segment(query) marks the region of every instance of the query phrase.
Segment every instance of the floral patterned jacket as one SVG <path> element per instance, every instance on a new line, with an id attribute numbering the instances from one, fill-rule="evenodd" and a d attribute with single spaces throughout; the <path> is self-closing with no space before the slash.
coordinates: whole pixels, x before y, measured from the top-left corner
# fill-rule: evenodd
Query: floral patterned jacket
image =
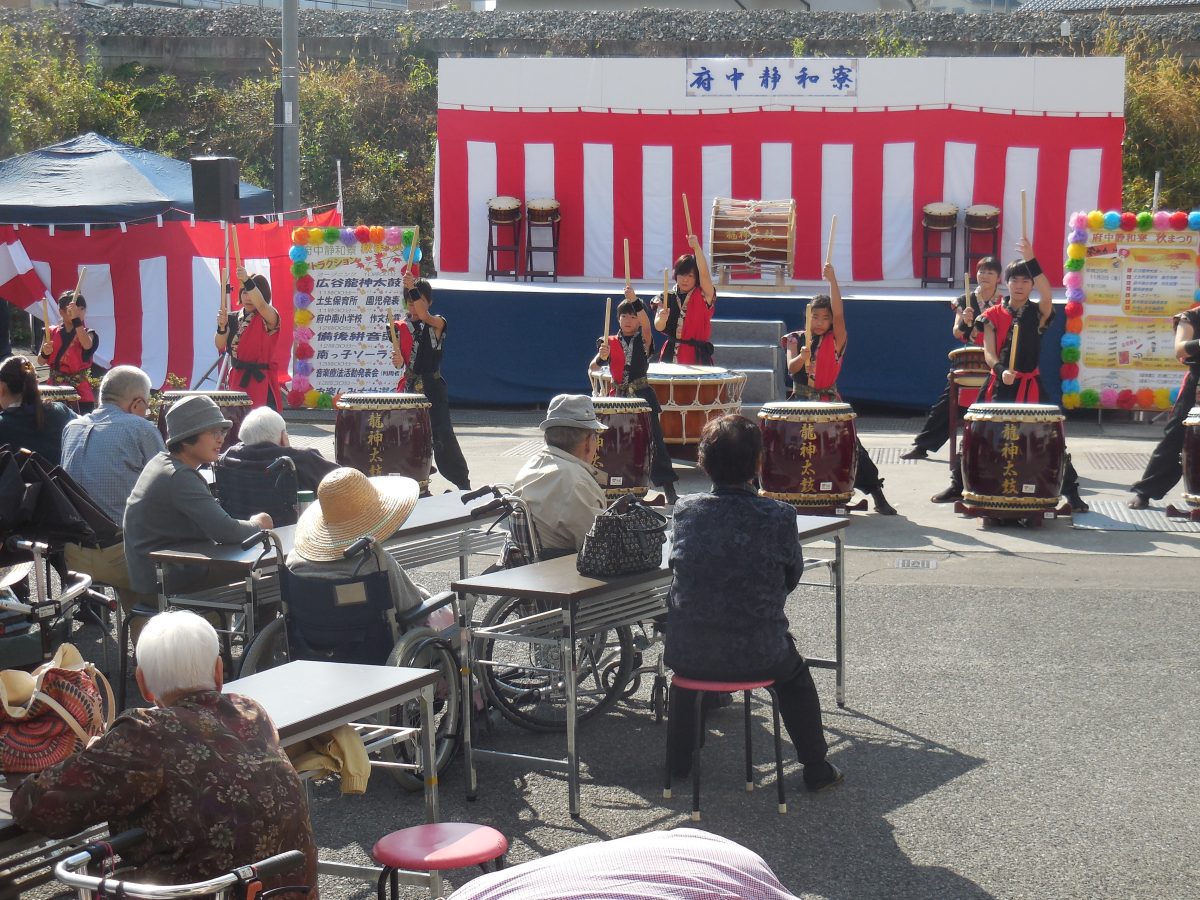
<path id="1" fill-rule="evenodd" d="M 284 874 L 271 885 L 311 885 L 310 898 L 316 898 L 316 852 L 302 784 L 279 744 L 277 733 L 265 710 L 249 698 L 207 690 L 185 695 L 168 708 L 133 709 L 120 716 L 109 730 L 85 750 L 25 780 L 12 797 L 12 812 L 20 827 L 58 838 L 107 820 L 113 834 L 135 827 L 145 829 L 148 839 L 122 856 L 137 871 L 127 879 L 167 885 L 207 879 L 287 850 L 300 850 L 308 857 L 304 870 Z"/>

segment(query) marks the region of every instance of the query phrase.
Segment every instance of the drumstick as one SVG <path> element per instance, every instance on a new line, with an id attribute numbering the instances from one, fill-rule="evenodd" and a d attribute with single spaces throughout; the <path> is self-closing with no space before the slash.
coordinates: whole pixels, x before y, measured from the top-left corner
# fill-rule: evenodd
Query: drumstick
<path id="1" fill-rule="evenodd" d="M 804 368 L 808 371 L 812 361 L 812 349 L 813 343 L 811 330 L 812 322 L 812 301 L 810 301 L 806 308 L 805 319 L 805 347 L 809 352 L 809 359 Z"/>
<path id="2" fill-rule="evenodd" d="M 664 307 L 667 303 L 667 298 L 670 290 L 669 285 L 670 269 L 664 269 L 664 282 L 663 301 Z"/>
<path id="3" fill-rule="evenodd" d="M 393 313 L 389 306 L 386 311 L 387 317 L 387 332 L 393 348 L 393 352 L 399 351 L 398 335 L 396 334 Z"/>
<path id="4" fill-rule="evenodd" d="M 626 237 L 623 242 L 624 260 L 624 271 L 626 288 L 632 287 L 631 286 L 629 252 L 629 241 Z"/>
<path id="5" fill-rule="evenodd" d="M 414 261 L 416 252 L 419 242 L 419 226 L 414 224 L 413 233 L 413 239 L 408 259 L 404 265 L 403 274 L 407 275 Z"/>
<path id="6" fill-rule="evenodd" d="M 606 299 L 606 309 L 604 321 L 604 341 L 607 343 L 610 328 L 611 306 L 612 301 L 610 297 Z"/>
<path id="7" fill-rule="evenodd" d="M 81 266 L 76 286 L 74 290 L 74 299 L 77 300 L 80 296 L 82 285 L 86 274 L 87 268 L 86 266 Z"/>
<path id="8" fill-rule="evenodd" d="M 969 308 L 970 306 L 971 291 L 970 284 L 970 273 L 965 271 L 964 274 L 964 288 L 965 294 L 964 305 L 964 309 Z"/>
<path id="9" fill-rule="evenodd" d="M 831 216 L 830 228 L 827 245 L 827 251 L 825 259 L 825 266 L 831 265 L 835 238 L 837 219 L 837 214 Z"/>
<path id="10" fill-rule="evenodd" d="M 219 271 L 220 310 L 227 315 L 229 311 L 229 304 L 228 299 L 229 295 L 228 286 L 228 271 L 222 266 Z"/>
<path id="11" fill-rule="evenodd" d="M 1012 328 L 1012 342 L 1011 340 L 1008 368 L 1013 371 L 1016 372 L 1015 364 L 1019 335 L 1019 324 L 1014 322 Z"/>
<path id="12" fill-rule="evenodd" d="M 689 236 L 693 234 L 688 199 L 686 193 L 682 193 L 682 198 L 687 234 Z"/>
<path id="13" fill-rule="evenodd" d="M 1027 240 L 1027 216 L 1026 191 L 1022 189 L 1020 193 L 1021 209 L 1021 238 Z"/>
<path id="14" fill-rule="evenodd" d="M 230 231 L 231 235 L 235 261 L 235 270 L 242 268 L 242 259 L 240 255 L 240 250 L 237 233 L 236 223 L 230 222 Z"/>

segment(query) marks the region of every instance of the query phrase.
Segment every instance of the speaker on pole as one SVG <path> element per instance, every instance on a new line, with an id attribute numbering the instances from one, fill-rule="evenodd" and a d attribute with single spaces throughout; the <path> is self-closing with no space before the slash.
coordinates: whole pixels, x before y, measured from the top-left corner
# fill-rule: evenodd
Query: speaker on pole
<path id="1" fill-rule="evenodd" d="M 195 157 L 190 160 L 192 180 L 194 211 L 197 219 L 207 221 L 236 221 L 239 217 L 240 164 L 236 157 Z"/>

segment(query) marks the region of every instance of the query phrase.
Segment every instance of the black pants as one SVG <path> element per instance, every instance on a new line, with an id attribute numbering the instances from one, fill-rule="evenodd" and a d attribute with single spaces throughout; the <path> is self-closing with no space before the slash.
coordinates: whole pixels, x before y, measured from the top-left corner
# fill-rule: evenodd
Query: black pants
<path id="1" fill-rule="evenodd" d="M 1196 403 L 1197 379 L 1190 371 L 1181 388 L 1164 430 L 1162 438 L 1153 452 L 1141 479 L 1132 486 L 1131 490 L 1148 498 L 1157 500 L 1163 498 L 1182 478 L 1182 461 L 1181 456 L 1185 434 L 1184 420 Z"/>
<path id="2" fill-rule="evenodd" d="M 854 487 L 864 493 L 869 494 L 882 488 L 883 480 L 879 475 L 879 471 L 875 463 L 871 460 L 868 452 L 856 437 L 857 466 Z"/>
<path id="3" fill-rule="evenodd" d="M 437 467 L 442 476 L 462 490 L 468 490 L 470 486 L 468 467 L 454 432 L 450 416 L 447 384 L 440 374 L 422 376 L 423 393 L 431 404 L 430 414 L 434 455 Z"/>
<path id="4" fill-rule="evenodd" d="M 677 481 L 678 477 L 674 471 L 669 451 L 664 439 L 660 421 L 661 407 L 653 388 L 648 385 L 636 391 L 633 395 L 645 401 L 651 408 L 650 423 L 652 444 L 650 478 L 653 485 L 660 487 Z"/>
<path id="5" fill-rule="evenodd" d="M 809 668 L 789 637 L 791 651 L 783 661 L 767 670 L 738 675 L 735 680 L 758 680 L 775 679 L 781 716 L 802 765 L 820 767 L 829 749 L 824 736 L 820 703 Z M 669 743 L 672 765 L 677 771 L 686 768 L 690 763 L 695 724 L 695 691 L 672 687 L 669 703 Z M 723 680 L 726 676 L 712 673 L 689 673 L 679 673 L 696 679 Z"/>
<path id="6" fill-rule="evenodd" d="M 913 440 L 914 446 L 924 450 L 928 453 L 936 452 L 945 444 L 949 437 L 949 409 L 951 385 L 947 380 L 947 384 L 941 395 L 929 411 L 922 430 Z"/>

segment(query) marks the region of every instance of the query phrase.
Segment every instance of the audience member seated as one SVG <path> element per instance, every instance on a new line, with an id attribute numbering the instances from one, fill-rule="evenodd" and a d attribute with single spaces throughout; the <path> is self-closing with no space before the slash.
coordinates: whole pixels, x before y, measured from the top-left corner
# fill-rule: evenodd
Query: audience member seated
<path id="1" fill-rule="evenodd" d="M 25 449 L 39 453 L 55 466 L 61 461 L 62 435 L 64 427 L 77 416 L 63 403 L 42 401 L 33 364 L 23 357 L 11 356 L 0 365 L 0 446 L 8 445 L 11 450 Z"/>
<path id="2" fill-rule="evenodd" d="M 578 552 L 597 514 L 605 509 L 607 504 L 603 488 L 605 474 L 591 464 L 597 452 L 600 433 L 607 429 L 597 419 L 591 398 L 584 395 L 558 395 L 550 402 L 546 418 L 541 424 L 546 446 L 527 461 L 518 474 L 514 485 L 515 493 L 529 504 L 544 558 Z"/>
<path id="3" fill-rule="evenodd" d="M 157 454 L 164 451 L 164 443 L 157 427 L 146 418 L 152 384 L 144 371 L 132 366 L 116 366 L 107 372 L 100 384 L 99 406 L 94 412 L 68 421 L 62 436 L 62 467 L 88 494 L 91 499 L 119 526 L 123 519 L 126 503 L 147 463 Z M 114 587 L 126 612 L 133 608 L 134 602 L 122 540 L 110 546 L 96 549 L 71 543 L 64 546 L 67 569 L 89 574 L 97 581 Z"/>
<path id="4" fill-rule="evenodd" d="M 265 710 L 248 697 L 221 693 L 223 670 L 216 633 L 205 620 L 188 611 L 162 613 L 148 621 L 137 649 L 136 681 L 151 708 L 129 710 L 85 749 L 21 783 L 11 800 L 15 821 L 27 830 L 54 837 L 66 837 L 106 820 L 113 834 L 135 827 L 145 829 L 148 839 L 121 855 L 135 870 L 122 877 L 141 882 L 176 884 L 205 880 L 284 851 L 299 850 L 308 857 L 304 869 L 270 879 L 268 886 L 311 885 L 310 899 L 316 897 L 316 853 L 304 788 L 280 746 L 277 732 Z"/>
<path id="5" fill-rule="evenodd" d="M 594 900 L 598 898 L 639 898 L 643 900 L 666 900 L 732 898 L 743 900 L 795 900 L 762 858 L 750 850 L 723 837 L 688 827 L 590 843 L 475 878 L 451 895 L 447 900 Z"/>
<path id="6" fill-rule="evenodd" d="M 785 611 L 786 598 L 800 581 L 804 564 L 793 507 L 759 495 L 753 485 L 762 463 L 762 437 L 757 423 L 736 414 L 710 421 L 701 433 L 697 462 L 714 483 L 710 492 L 686 496 L 675 506 L 671 555 L 673 580 L 668 599 L 668 621 L 664 652 L 665 663 L 679 675 L 699 680 L 728 681 L 774 680 L 782 718 L 804 768 L 804 782 L 811 792 L 840 783 L 843 774 L 826 760 L 827 748 L 818 696 L 807 664 L 797 650 Z M 695 692 L 675 687 L 670 691 L 670 751 L 676 775 L 689 773 L 695 724 Z"/>
<path id="7" fill-rule="evenodd" d="M 233 425 L 210 397 L 194 394 L 172 405 L 167 414 L 167 451 L 157 454 L 147 464 L 132 491 L 124 515 L 126 558 L 132 587 L 138 602 L 151 605 L 157 604 L 157 580 L 150 552 L 187 541 L 209 540 L 219 544 L 236 544 L 273 524 L 269 515 L 260 512 L 245 520 L 233 519 L 222 509 L 197 470 L 200 466 L 217 461 L 226 431 Z M 192 566 L 172 566 L 170 587 L 174 591 L 195 591 L 227 582 L 229 575 L 218 567 L 199 564 Z"/>
<path id="8" fill-rule="evenodd" d="M 289 457 L 295 464 L 299 489 L 305 491 L 315 491 L 322 479 L 336 468 L 337 464 L 326 459 L 314 448 L 291 447 L 285 423 L 281 415 L 273 409 L 264 406 L 255 409 L 247 415 L 239 427 L 239 442 L 221 454 L 220 463 L 224 466 L 235 466 L 240 463 L 267 464 L 281 457 Z"/>
<path id="9" fill-rule="evenodd" d="M 387 571 L 396 613 L 402 613 L 419 605 L 430 594 L 413 582 L 395 559 L 383 549 L 382 542 L 393 535 L 408 518 L 417 503 L 420 487 L 415 480 L 397 475 L 371 479 L 353 468 L 337 468 L 322 480 L 317 489 L 317 499 L 301 516 L 296 526 L 294 548 L 285 561 L 289 570 L 302 577 L 336 581 L 345 581 L 375 572 Z M 376 539 L 368 553 L 347 560 L 342 553 L 353 543 L 364 535 Z"/>

